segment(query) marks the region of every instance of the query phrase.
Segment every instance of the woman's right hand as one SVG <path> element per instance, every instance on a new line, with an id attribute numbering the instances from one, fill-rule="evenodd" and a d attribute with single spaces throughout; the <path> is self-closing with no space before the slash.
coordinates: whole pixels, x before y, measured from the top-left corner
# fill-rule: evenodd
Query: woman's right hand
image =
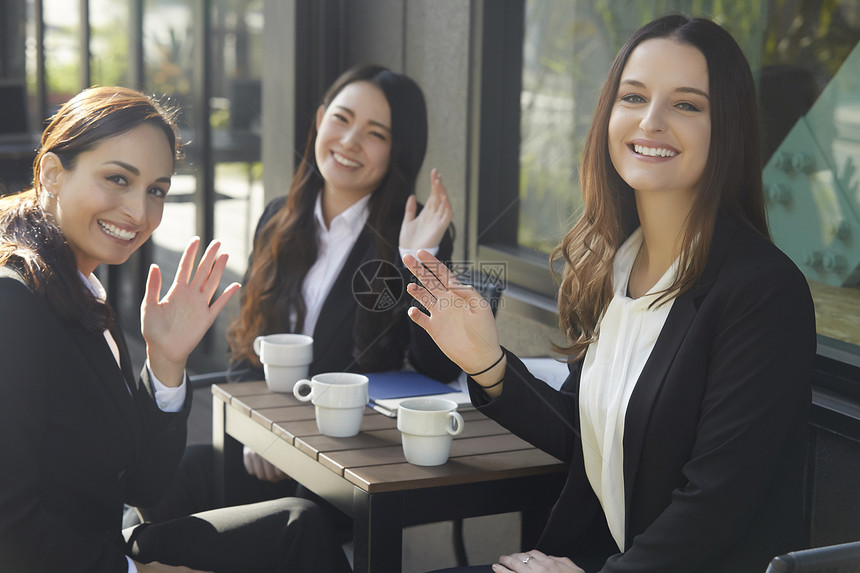
<path id="1" fill-rule="evenodd" d="M 422 284 L 409 283 L 407 291 L 430 312 L 430 317 L 414 306 L 409 309 L 409 317 L 427 332 L 446 356 L 467 373 L 478 373 L 497 362 L 502 354 L 498 339 L 498 332 L 490 304 L 471 286 L 461 284 L 444 264 L 424 250 L 419 250 L 417 257 L 407 254 L 403 260 L 405 265 Z M 480 385 L 489 386 L 502 379 L 507 361 L 503 359 L 487 372 L 473 378 Z"/>
<path id="2" fill-rule="evenodd" d="M 183 566 L 174 566 L 162 564 L 158 562 L 142 563 L 134 561 L 138 573 L 214 573 L 210 571 L 202 571 Z"/>

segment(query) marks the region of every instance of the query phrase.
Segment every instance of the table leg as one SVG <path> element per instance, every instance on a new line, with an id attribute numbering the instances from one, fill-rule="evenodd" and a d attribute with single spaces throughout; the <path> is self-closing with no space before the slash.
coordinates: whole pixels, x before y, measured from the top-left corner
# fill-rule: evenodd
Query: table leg
<path id="1" fill-rule="evenodd" d="M 231 488 L 230 474 L 226 470 L 225 458 L 241 455 L 242 444 L 226 433 L 226 419 L 229 407 L 225 402 L 213 396 L 213 411 L 212 422 L 213 434 L 212 438 L 214 454 L 214 481 L 217 507 L 224 507 L 226 503 L 226 494 Z"/>
<path id="2" fill-rule="evenodd" d="M 354 560 L 353 567 L 354 573 L 365 573 L 383 571 L 401 571 L 402 560 L 403 498 L 398 492 L 369 494 L 355 487 L 354 494 Z"/>

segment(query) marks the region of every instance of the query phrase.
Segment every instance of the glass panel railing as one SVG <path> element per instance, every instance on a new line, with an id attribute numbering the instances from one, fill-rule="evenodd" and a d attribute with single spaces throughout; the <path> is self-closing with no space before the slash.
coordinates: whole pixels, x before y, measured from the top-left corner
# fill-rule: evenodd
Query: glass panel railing
<path id="1" fill-rule="evenodd" d="M 800 117 L 763 169 L 769 219 L 775 242 L 798 264 L 809 279 L 815 301 L 819 333 L 860 347 L 860 213 L 860 77 L 860 45 L 856 47 L 807 113 Z"/>

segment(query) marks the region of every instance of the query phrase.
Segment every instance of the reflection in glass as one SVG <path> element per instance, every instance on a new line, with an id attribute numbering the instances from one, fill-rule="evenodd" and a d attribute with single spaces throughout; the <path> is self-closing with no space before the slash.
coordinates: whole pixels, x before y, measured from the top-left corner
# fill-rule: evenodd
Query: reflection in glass
<path id="1" fill-rule="evenodd" d="M 197 234 L 194 195 L 197 189 L 195 174 L 195 145 L 192 107 L 193 101 L 193 47 L 195 35 L 192 0 L 145 0 L 143 16 L 143 51 L 145 82 L 145 91 L 162 98 L 168 103 L 180 107 L 181 111 L 178 120 L 181 131 L 185 157 L 173 177 L 161 224 L 152 235 L 153 259 L 165 273 L 164 284 L 170 284 L 182 251 L 189 239 Z"/>
<path id="2" fill-rule="evenodd" d="M 212 97 L 210 101 L 210 123 L 212 130 L 212 148 L 215 164 L 215 197 L 214 216 L 215 234 L 230 257 L 224 281 L 242 280 L 252 246 L 253 232 L 263 208 L 261 145 L 263 0 L 247 0 L 243 1 L 215 0 L 212 6 L 211 40 L 212 60 Z M 216 322 L 213 342 L 226 350 L 226 328 L 238 312 L 238 297 Z"/>
<path id="3" fill-rule="evenodd" d="M 52 115 L 59 107 L 82 89 L 81 81 L 80 54 L 81 50 L 79 36 L 81 22 L 80 21 L 79 3 L 66 0 L 43 0 L 46 97 L 47 115 Z"/>
<path id="4" fill-rule="evenodd" d="M 592 0 L 526 0 L 522 80 L 518 243 L 548 253 L 570 227 L 581 205 L 578 171 L 581 153 L 602 83 L 619 44 L 636 28 L 657 16 L 673 11 L 710 17 L 726 26 L 744 49 L 759 86 L 765 187 L 774 240 L 808 276 L 815 300 L 819 333 L 860 347 L 860 121 L 860 1 L 842 0 L 825 3 L 803 0 L 795 2 L 731 0 Z"/>
<path id="5" fill-rule="evenodd" d="M 130 80 L 129 73 L 129 4 L 110 0 L 90 0 L 90 67 L 91 83 L 95 85 L 128 85 Z"/>
<path id="6" fill-rule="evenodd" d="M 261 121 L 263 2 L 259 0 L 240 2 L 220 0 L 213 3 L 211 39 L 212 59 L 212 98 L 210 102 L 210 122 L 213 136 L 212 149 L 216 164 L 215 181 L 216 196 L 215 215 L 215 234 L 224 244 L 231 254 L 229 269 L 241 276 L 244 272 L 251 245 L 253 231 L 263 207 L 260 154 Z"/>

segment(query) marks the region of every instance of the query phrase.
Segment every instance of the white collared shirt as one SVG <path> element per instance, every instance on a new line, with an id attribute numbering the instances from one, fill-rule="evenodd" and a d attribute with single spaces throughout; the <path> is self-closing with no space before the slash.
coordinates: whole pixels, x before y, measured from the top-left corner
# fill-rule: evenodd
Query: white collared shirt
<path id="1" fill-rule="evenodd" d="M 303 280 L 302 293 L 306 307 L 306 316 L 302 333 L 312 336 L 323 305 L 345 261 L 366 223 L 369 216 L 369 194 L 358 201 L 333 218 L 327 229 L 322 210 L 322 191 L 317 196 L 314 211 L 315 225 L 317 236 L 318 251 L 316 260 Z M 295 326 L 295 316 L 290 320 Z"/>
<path id="2" fill-rule="evenodd" d="M 312 337 L 324 303 L 347 258 L 368 220 L 370 195 L 364 197 L 333 218 L 329 227 L 326 227 L 322 209 L 322 191 L 317 196 L 314 210 L 315 226 L 317 234 L 318 248 L 317 258 L 305 277 L 302 287 L 302 293 L 306 307 L 306 316 L 302 333 Z M 401 258 L 407 253 L 416 254 L 418 249 L 408 249 L 398 248 Z M 424 249 L 434 255 L 438 252 L 438 245 Z M 291 318 L 291 324 L 295 327 L 295 314 Z"/>
<path id="3" fill-rule="evenodd" d="M 648 305 L 674 281 L 679 263 L 677 259 L 648 293 L 635 300 L 627 296 L 629 277 L 637 254 L 644 239 L 641 228 L 635 231 L 617 251 L 613 266 L 613 284 L 614 294 L 598 326 L 599 334 L 598 340 L 588 348 L 584 359 L 580 384 L 579 406 L 584 460 L 587 477 L 602 506 L 611 533 L 619 549 L 623 552 L 625 545 L 625 510 L 623 460 L 624 423 L 629 400 L 644 366 L 652 351 L 675 299 L 649 310 Z"/>

